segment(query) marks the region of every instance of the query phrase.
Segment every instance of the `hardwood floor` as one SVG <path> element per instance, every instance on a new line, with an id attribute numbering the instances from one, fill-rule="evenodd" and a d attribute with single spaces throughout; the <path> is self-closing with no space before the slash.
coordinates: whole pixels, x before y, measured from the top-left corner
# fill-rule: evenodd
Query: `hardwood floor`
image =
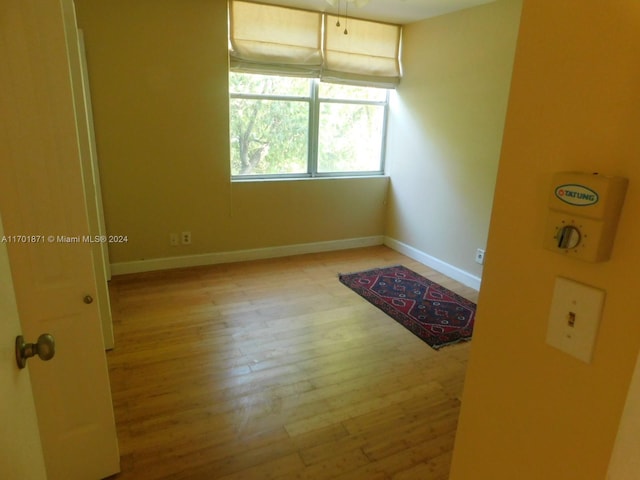
<path id="1" fill-rule="evenodd" d="M 436 351 L 340 283 L 337 274 L 396 264 L 404 265 L 475 302 L 477 293 L 384 246 L 362 249 L 115 277 L 110 283 L 116 346 L 108 355 L 114 405 L 122 458 L 122 471 L 117 480 L 176 479 L 367 479 L 447 479 L 470 343 L 459 344 Z"/>

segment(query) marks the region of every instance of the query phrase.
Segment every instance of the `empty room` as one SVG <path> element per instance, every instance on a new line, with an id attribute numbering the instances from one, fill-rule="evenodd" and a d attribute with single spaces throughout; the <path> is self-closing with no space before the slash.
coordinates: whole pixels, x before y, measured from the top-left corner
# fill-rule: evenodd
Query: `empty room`
<path id="1" fill-rule="evenodd" d="M 0 8 L 1 101 L 0 186 L 3 347 L 0 477 L 56 479 L 526 479 L 626 480 L 638 478 L 637 448 L 640 429 L 640 326 L 633 309 L 639 227 L 632 219 L 640 201 L 636 187 L 640 149 L 640 8 L 630 0 L 580 2 L 580 6 L 549 0 L 7 0 Z"/>

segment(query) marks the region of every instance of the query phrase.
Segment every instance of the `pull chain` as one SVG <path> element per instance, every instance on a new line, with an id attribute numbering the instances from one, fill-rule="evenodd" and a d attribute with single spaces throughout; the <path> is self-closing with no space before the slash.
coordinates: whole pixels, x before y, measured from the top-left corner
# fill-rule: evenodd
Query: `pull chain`
<path id="1" fill-rule="evenodd" d="M 348 10 L 349 0 L 345 0 L 345 24 L 344 35 L 348 35 L 348 31 L 347 27 L 348 21 Z"/>

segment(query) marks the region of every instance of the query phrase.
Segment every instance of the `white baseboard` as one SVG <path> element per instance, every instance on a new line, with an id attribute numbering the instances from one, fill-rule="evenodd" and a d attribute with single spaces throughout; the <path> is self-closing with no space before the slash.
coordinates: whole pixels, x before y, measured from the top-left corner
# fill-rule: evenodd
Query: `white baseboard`
<path id="1" fill-rule="evenodd" d="M 467 286 L 476 290 L 480 289 L 481 282 L 480 278 L 423 252 L 411 246 L 390 237 L 375 236 L 330 241 L 262 248 L 182 256 L 168 257 L 111 264 L 111 275 L 118 275 L 217 264 L 282 257 L 379 245 L 383 244 Z"/>
<path id="2" fill-rule="evenodd" d="M 274 258 L 304 254 L 364 247 L 383 244 L 384 236 L 372 236 L 338 240 L 253 249 L 182 256 L 159 258 L 127 262 L 111 263 L 111 275 L 118 275 L 188 267 L 237 262 L 251 260 Z"/>
<path id="3" fill-rule="evenodd" d="M 481 278 L 471 274 L 459 268 L 449 264 L 439 259 L 425 253 L 411 246 L 390 237 L 385 236 L 383 244 L 387 246 L 457 281 L 469 287 L 479 291 L 481 283 Z"/>

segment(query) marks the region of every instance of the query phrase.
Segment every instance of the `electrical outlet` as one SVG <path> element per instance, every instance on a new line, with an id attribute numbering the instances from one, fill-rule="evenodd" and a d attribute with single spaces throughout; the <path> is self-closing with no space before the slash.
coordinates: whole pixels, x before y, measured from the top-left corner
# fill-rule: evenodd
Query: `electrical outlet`
<path id="1" fill-rule="evenodd" d="M 181 233 L 181 243 L 184 245 L 190 245 L 192 242 L 191 232 L 187 231 Z"/>
<path id="2" fill-rule="evenodd" d="M 170 233 L 169 237 L 170 245 L 171 246 L 178 246 L 179 244 L 179 238 L 177 233 Z"/>
<path id="3" fill-rule="evenodd" d="M 475 260 L 475 262 L 482 265 L 483 263 L 484 265 L 485 251 L 486 250 L 478 248 L 476 251 Z"/>

